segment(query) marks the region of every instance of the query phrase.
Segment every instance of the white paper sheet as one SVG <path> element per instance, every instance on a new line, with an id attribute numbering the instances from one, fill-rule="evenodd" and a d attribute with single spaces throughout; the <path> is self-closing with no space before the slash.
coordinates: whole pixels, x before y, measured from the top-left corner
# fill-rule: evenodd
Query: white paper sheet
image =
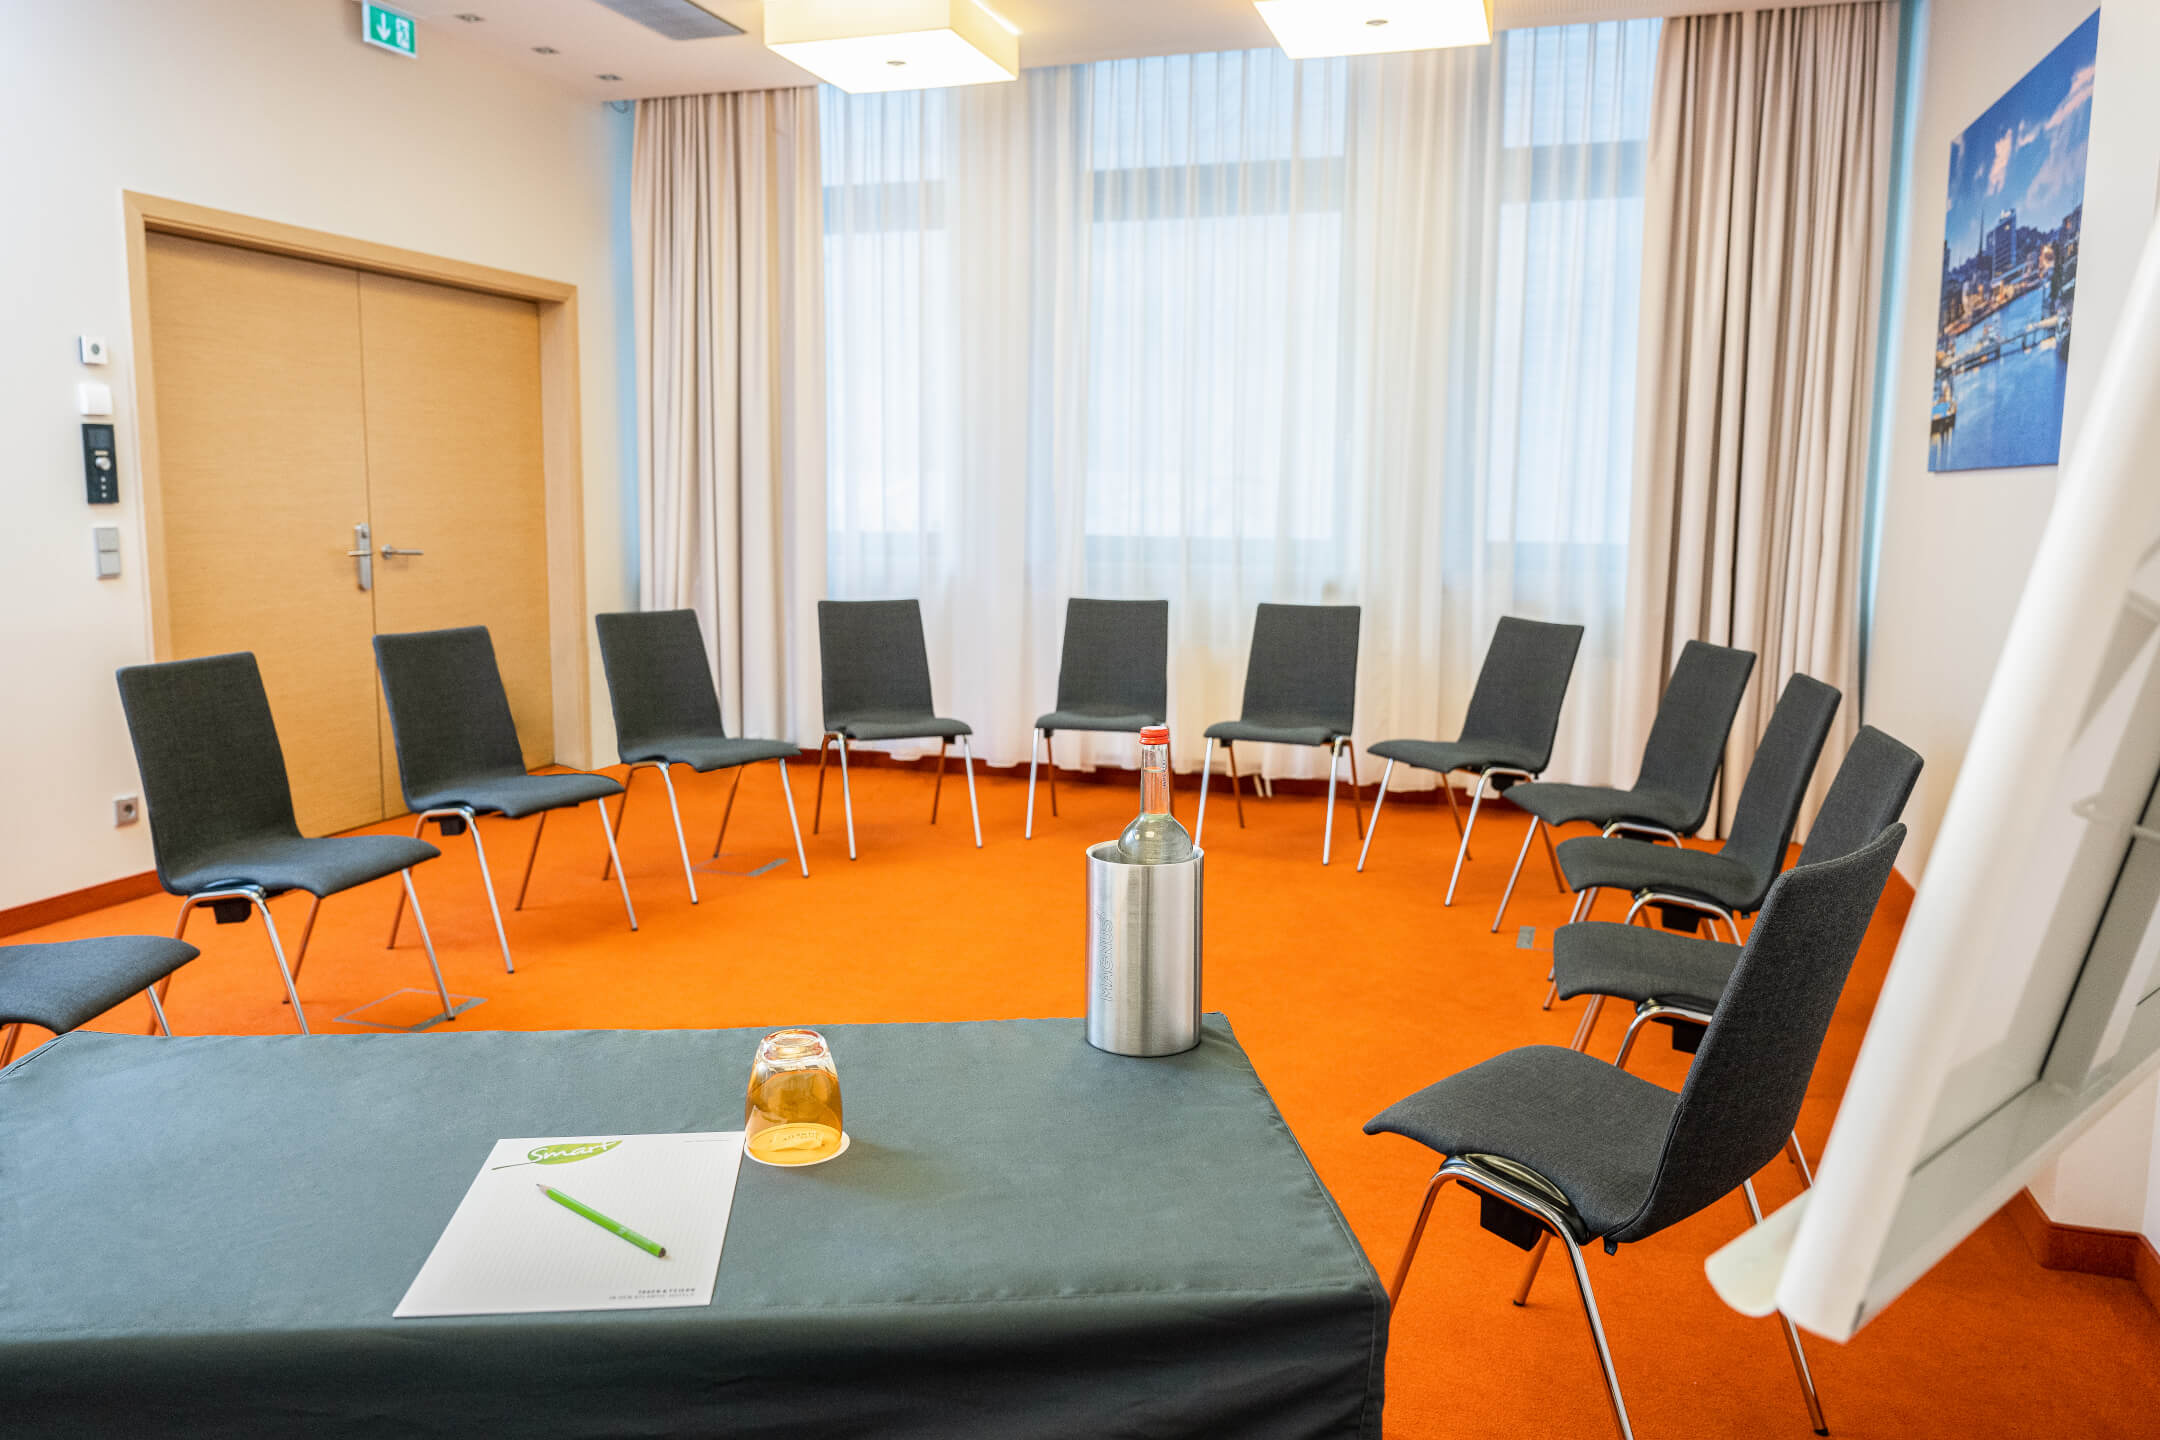
<path id="1" fill-rule="evenodd" d="M 499 1314 L 703 1306 L 711 1300 L 743 1151 L 743 1132 L 499 1139 L 395 1312 L 396 1317 Z M 664 1246 L 668 1254 L 658 1258 L 546 1197 L 538 1187 L 545 1184 Z"/>

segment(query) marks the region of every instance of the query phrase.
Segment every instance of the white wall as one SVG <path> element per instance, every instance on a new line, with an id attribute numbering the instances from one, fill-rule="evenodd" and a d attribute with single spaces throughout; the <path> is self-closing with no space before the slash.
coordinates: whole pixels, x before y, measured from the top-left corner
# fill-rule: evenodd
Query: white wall
<path id="1" fill-rule="evenodd" d="M 2035 4 L 2030 0 L 1930 0 L 1895 381 L 1878 589 L 1867 680 L 1868 720 L 1920 749 L 1928 764 L 1906 816 L 1912 832 L 1899 867 L 1915 878 L 1922 873 L 2057 486 L 2055 467 L 1931 475 L 1925 465 L 1949 147 L 1951 140 L 2094 10 L 2102 10 L 2063 448 L 2069 454 L 2160 196 L 2160 5 L 2148 0 Z M 2154 1088 L 2149 1085 L 2121 1105 L 2032 1188 L 2058 1222 L 2160 1233 L 2160 1155 L 2156 1155 Z"/>
<path id="2" fill-rule="evenodd" d="M 139 788 L 111 674 L 148 656 L 121 191 L 130 189 L 569 282 L 580 288 L 588 604 L 617 609 L 623 596 L 615 187 L 628 119 L 500 65 L 441 27 L 424 27 L 416 62 L 363 47 L 353 0 L 70 0 L 0 6 L 0 416 L 0 755 L 9 814 L 0 832 L 0 908 L 149 869 L 148 827 L 114 828 L 111 799 Z M 123 503 L 95 510 L 84 504 L 74 390 L 86 377 L 110 381 L 116 393 Z M 124 579 L 93 578 L 90 526 L 114 521 L 123 527 Z M 106 336 L 115 362 L 98 372 L 78 366 L 74 338 L 85 331 Z M 596 749 L 613 754 L 605 706 L 594 705 Z"/>

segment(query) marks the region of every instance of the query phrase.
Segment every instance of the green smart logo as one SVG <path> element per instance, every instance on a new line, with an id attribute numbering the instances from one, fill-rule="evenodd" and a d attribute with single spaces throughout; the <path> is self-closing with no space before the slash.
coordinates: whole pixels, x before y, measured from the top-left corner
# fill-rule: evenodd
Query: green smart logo
<path id="1" fill-rule="evenodd" d="M 620 1145 L 620 1139 L 597 1142 L 556 1143 L 537 1147 L 527 1153 L 528 1162 L 551 1165 L 576 1162 L 606 1153 Z"/>

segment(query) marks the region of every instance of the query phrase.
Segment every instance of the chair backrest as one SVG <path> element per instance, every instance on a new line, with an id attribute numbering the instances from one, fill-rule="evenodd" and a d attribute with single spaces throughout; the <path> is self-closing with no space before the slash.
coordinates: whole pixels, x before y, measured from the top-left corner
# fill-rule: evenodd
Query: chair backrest
<path id="1" fill-rule="evenodd" d="M 929 716 L 935 714 L 930 673 L 920 607 L 916 599 L 882 601 L 818 601 L 824 719 L 828 731 L 850 721 L 875 715 Z"/>
<path id="2" fill-rule="evenodd" d="M 1731 828 L 1720 854 L 1746 865 L 1758 881 L 1754 897 L 1758 901 L 1782 866 L 1799 812 L 1842 697 L 1839 689 L 1797 672 L 1788 681 L 1758 746 L 1735 806 Z"/>
<path id="3" fill-rule="evenodd" d="M 1793 1129 L 1829 1023 L 1907 831 L 1897 823 L 1850 856 L 1794 868 L 1776 880 L 1715 1011 L 1681 1091 L 1649 1195 L 1637 1214 L 1607 1236 L 1618 1243 L 1643 1239 L 1727 1196 L 1777 1156 Z"/>
<path id="4" fill-rule="evenodd" d="M 1056 702 L 1057 710 L 1117 714 L 1139 714 L 1161 724 L 1167 717 L 1168 600 L 1109 600 L 1074 597 L 1068 601 Z"/>
<path id="5" fill-rule="evenodd" d="M 1353 730 L 1361 608 L 1357 606 L 1262 604 L 1258 604 L 1245 683 L 1241 719 L 1254 722 L 1324 726 L 1337 735 L 1347 735 Z"/>
<path id="6" fill-rule="evenodd" d="M 1683 648 L 1663 694 L 1645 748 L 1636 788 L 1668 791 L 1689 801 L 1693 822 L 1680 828 L 1682 834 L 1693 834 L 1707 817 L 1711 793 L 1718 775 L 1724 748 L 1757 657 L 1751 652 L 1690 640 Z"/>
<path id="7" fill-rule="evenodd" d="M 156 864 L 162 882 L 195 868 L 215 851 L 253 840 L 294 838 L 299 835 L 281 746 L 255 656 L 246 652 L 123 668 L 116 677 L 147 803 Z"/>
<path id="8" fill-rule="evenodd" d="M 488 631 L 482 626 L 375 636 L 374 644 L 407 805 L 419 808 L 420 798 L 438 794 L 468 780 L 526 774 L 521 746 Z"/>
<path id="9" fill-rule="evenodd" d="M 1924 765 L 1921 757 L 1913 750 L 1873 726 L 1863 726 L 1844 758 L 1812 826 L 1797 863 L 1808 864 L 1836 858 L 1858 850 L 1899 819 Z"/>
<path id="10" fill-rule="evenodd" d="M 615 722 L 618 750 L 625 760 L 652 744 L 678 738 L 725 736 L 725 726 L 698 618 L 692 609 L 596 614 L 595 624 Z"/>
<path id="11" fill-rule="evenodd" d="M 1465 716 L 1461 736 L 1464 741 L 1502 741 L 1528 748 L 1538 756 L 1537 763 L 1527 767 L 1537 774 L 1549 762 L 1557 726 L 1585 628 L 1502 616 L 1496 628 Z"/>

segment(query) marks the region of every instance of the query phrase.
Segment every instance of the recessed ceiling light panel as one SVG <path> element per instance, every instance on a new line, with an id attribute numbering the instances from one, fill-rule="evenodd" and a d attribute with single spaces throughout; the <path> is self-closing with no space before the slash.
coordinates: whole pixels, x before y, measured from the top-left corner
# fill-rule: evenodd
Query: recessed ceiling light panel
<path id="1" fill-rule="evenodd" d="M 1019 31 L 980 0 L 765 0 L 764 36 L 767 47 L 823 80 L 851 93 L 938 88 L 1014 80 L 1019 72 Z"/>
<path id="2" fill-rule="evenodd" d="M 1490 0 L 1255 0 L 1255 7 L 1274 34 L 1281 49 L 1293 59 L 1419 50 L 1491 43 L 1492 33 Z"/>

